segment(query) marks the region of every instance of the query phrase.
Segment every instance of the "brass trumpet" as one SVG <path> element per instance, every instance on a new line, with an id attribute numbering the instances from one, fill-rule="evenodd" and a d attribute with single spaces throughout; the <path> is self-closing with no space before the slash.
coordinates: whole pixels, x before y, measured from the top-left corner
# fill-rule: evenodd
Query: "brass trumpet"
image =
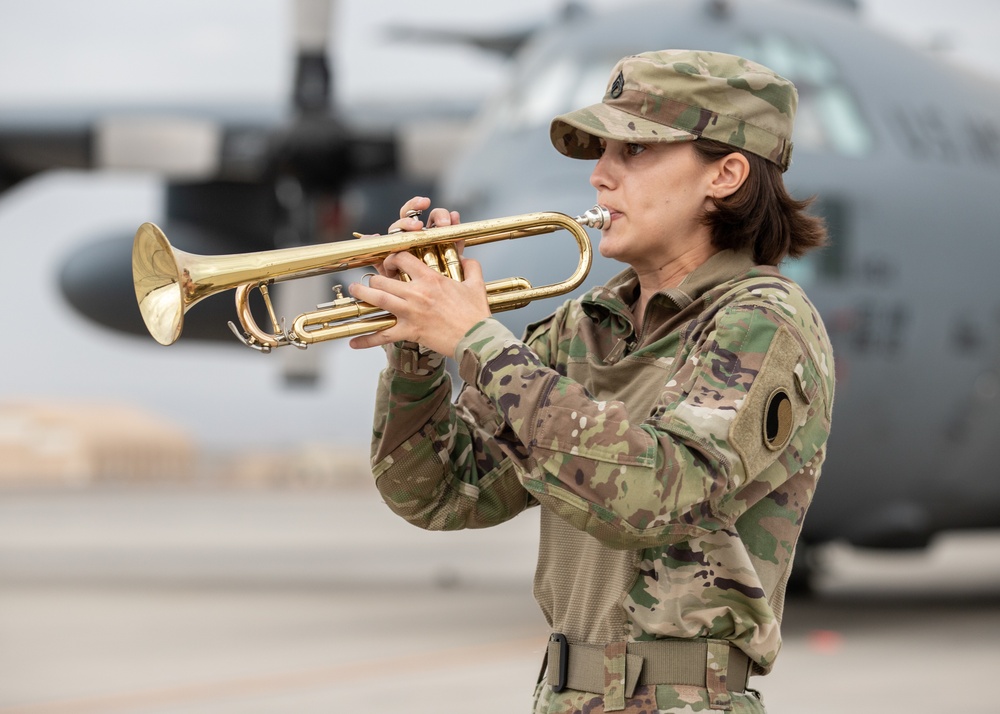
<path id="1" fill-rule="evenodd" d="M 142 224 L 135 235 L 132 257 L 134 285 L 141 315 L 150 334 L 161 344 L 170 345 L 181 335 L 184 315 L 195 303 L 218 292 L 235 288 L 236 313 L 243 328 L 242 332 L 230 321 L 229 326 L 244 344 L 262 352 L 287 344 L 303 348 L 312 343 L 384 330 L 395 324 L 395 317 L 379 308 L 341 294 L 340 286 L 335 286 L 335 299 L 295 318 L 289 330 L 276 317 L 267 289 L 274 282 L 325 274 L 378 263 L 394 252 L 409 251 L 443 274 L 459 280 L 463 277 L 454 243 L 464 240 L 466 248 L 502 240 L 546 234 L 561 229 L 569 231 L 577 242 L 579 257 L 575 271 L 564 281 L 534 288 L 525 278 L 508 278 L 487 283 L 488 303 L 493 312 L 519 308 L 532 301 L 569 292 L 579 286 L 590 270 L 593 250 L 584 227 L 602 228 L 610 224 L 610 213 L 600 205 L 575 218 L 556 212 L 534 213 L 346 241 L 241 254 L 201 256 L 174 249 L 160 228 L 150 222 Z M 274 331 L 261 330 L 250 313 L 249 296 L 255 288 L 261 292 Z"/>

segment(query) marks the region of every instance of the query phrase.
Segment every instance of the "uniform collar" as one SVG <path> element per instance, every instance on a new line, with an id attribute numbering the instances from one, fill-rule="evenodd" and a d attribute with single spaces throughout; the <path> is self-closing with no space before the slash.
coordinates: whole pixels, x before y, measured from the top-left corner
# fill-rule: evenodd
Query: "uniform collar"
<path id="1" fill-rule="evenodd" d="M 755 264 L 750 251 L 723 250 L 716 253 L 685 277 L 677 287 L 659 291 L 653 300 L 664 299 L 676 309 L 681 310 L 687 307 L 711 289 L 749 271 Z M 585 297 L 583 301 L 605 306 L 617 311 L 634 303 L 638 296 L 638 279 L 633 269 L 628 268 L 611 279 L 606 285 L 596 289 Z"/>
<path id="2" fill-rule="evenodd" d="M 713 288 L 749 271 L 756 264 L 750 251 L 723 250 L 712 256 L 684 278 L 680 285 L 675 288 L 664 290 L 659 293 L 666 296 L 682 310 Z"/>

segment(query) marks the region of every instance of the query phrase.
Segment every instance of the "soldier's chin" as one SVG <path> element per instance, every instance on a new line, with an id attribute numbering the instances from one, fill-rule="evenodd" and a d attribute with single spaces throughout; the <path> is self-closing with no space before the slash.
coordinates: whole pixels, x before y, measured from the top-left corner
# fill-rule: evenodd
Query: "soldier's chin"
<path id="1" fill-rule="evenodd" d="M 608 231 L 601 233 L 601 238 L 597 247 L 598 252 L 602 257 L 622 262 L 626 262 L 620 256 L 620 246 L 616 240 L 608 235 Z"/>

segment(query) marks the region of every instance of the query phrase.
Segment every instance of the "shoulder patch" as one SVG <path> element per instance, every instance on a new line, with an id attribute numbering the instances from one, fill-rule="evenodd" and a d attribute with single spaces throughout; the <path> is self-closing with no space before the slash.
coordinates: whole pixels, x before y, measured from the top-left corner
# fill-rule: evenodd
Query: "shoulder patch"
<path id="1" fill-rule="evenodd" d="M 796 387 L 795 370 L 804 357 L 802 348 L 787 326 L 782 325 L 774 335 L 760 370 L 747 394 L 745 402 L 731 426 L 730 439 L 733 447 L 742 460 L 747 479 L 753 479 L 773 462 L 790 441 L 797 423 L 804 421 L 808 405 Z"/>

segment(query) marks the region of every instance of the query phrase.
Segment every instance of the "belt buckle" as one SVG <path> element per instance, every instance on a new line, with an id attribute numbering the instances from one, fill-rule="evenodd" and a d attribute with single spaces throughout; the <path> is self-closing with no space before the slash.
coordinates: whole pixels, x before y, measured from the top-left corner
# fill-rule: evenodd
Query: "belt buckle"
<path id="1" fill-rule="evenodd" d="M 554 683 L 550 682 L 552 692 L 559 693 L 565 690 L 567 686 L 568 666 L 568 642 L 565 636 L 561 633 L 553 633 L 550 637 L 550 642 L 558 643 L 558 662 L 554 674 L 556 675 Z M 553 673 L 550 667 L 550 675 Z"/>

